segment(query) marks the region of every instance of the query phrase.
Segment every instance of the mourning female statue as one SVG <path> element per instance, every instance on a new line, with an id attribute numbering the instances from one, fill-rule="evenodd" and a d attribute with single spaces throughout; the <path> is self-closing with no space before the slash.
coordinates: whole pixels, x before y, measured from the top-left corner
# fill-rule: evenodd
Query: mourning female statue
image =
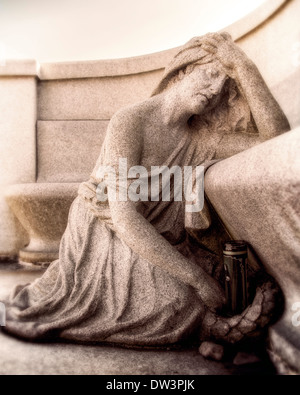
<path id="1" fill-rule="evenodd" d="M 109 166 L 117 171 L 120 158 L 127 158 L 128 167 L 141 166 L 150 170 L 151 166 L 208 166 L 212 161 L 225 158 L 289 130 L 288 122 L 264 82 L 257 68 L 225 32 L 194 38 L 181 48 L 170 64 L 151 98 L 121 110 L 113 116 L 96 166 L 89 180 L 80 186 L 79 193 L 70 210 L 68 225 L 61 242 L 59 259 L 51 264 L 45 274 L 30 285 L 17 287 L 7 304 L 7 333 L 30 340 L 53 339 L 64 339 L 81 342 L 103 342 L 133 346 L 160 346 L 173 344 L 193 338 L 232 342 L 239 341 L 266 325 L 272 313 L 274 293 L 268 283 L 258 287 L 254 301 L 242 315 L 231 318 L 223 317 L 220 312 L 224 303 L 223 286 L 219 283 L 221 262 L 215 254 L 192 243 L 186 229 L 185 201 L 124 201 L 116 200 L 100 201 L 97 197 L 97 186 L 104 181 L 97 176 L 100 166 Z M 107 181 L 108 196 L 111 187 Z M 128 177 L 128 184 L 134 180 Z"/>

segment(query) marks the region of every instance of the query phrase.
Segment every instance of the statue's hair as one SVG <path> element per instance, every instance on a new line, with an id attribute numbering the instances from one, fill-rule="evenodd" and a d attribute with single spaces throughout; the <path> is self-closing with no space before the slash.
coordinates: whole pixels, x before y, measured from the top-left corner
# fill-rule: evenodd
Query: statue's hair
<path id="1" fill-rule="evenodd" d="M 253 120 L 251 114 L 250 109 L 237 84 L 231 77 L 226 82 L 220 94 L 222 97 L 217 106 L 205 114 L 200 115 L 196 115 L 191 119 L 191 123 L 195 124 L 196 122 L 198 129 L 203 127 L 230 133 L 239 132 L 249 132 L 250 129 L 254 130 Z M 168 80 L 161 92 L 161 93 L 165 92 L 184 79 L 186 75 L 188 75 L 194 71 L 196 67 L 201 66 L 201 63 L 196 62 L 186 66 L 183 68 L 176 71 Z M 217 66 L 212 63 L 212 67 Z"/>
<path id="2" fill-rule="evenodd" d="M 236 81 L 229 77 L 222 92 L 223 98 L 215 108 L 208 113 L 193 117 L 193 121 L 197 120 L 198 127 L 205 126 L 215 130 L 220 130 L 224 132 L 251 132 L 255 131 L 254 122 L 252 118 L 250 108 Z M 214 55 L 210 54 L 202 48 L 202 37 L 195 37 L 182 47 L 166 68 L 163 76 L 158 85 L 152 94 L 154 96 L 165 92 L 191 72 L 198 66 L 211 64 L 215 68 L 222 69 L 221 65 Z"/>
<path id="3" fill-rule="evenodd" d="M 208 128 L 213 131 L 219 131 L 223 133 L 244 133 L 249 132 L 253 133 L 255 130 L 254 122 L 251 113 L 250 108 L 246 100 L 240 91 L 235 81 L 230 78 L 226 82 L 220 95 L 222 96 L 218 104 L 208 112 L 203 114 L 194 116 L 192 121 L 197 123 L 197 128 L 202 128 L 203 127 Z"/>
<path id="4" fill-rule="evenodd" d="M 197 66 L 201 66 L 202 64 L 198 62 L 196 62 L 186 66 L 181 69 L 177 70 L 174 74 L 170 76 L 168 81 L 163 91 L 167 90 L 173 86 L 173 85 L 182 80 L 185 76 L 190 74 L 194 71 Z"/>

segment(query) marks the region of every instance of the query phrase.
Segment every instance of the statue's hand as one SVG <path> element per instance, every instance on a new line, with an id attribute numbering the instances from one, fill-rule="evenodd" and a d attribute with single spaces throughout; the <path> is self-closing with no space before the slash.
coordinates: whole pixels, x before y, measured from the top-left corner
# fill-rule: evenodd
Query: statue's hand
<path id="1" fill-rule="evenodd" d="M 210 53 L 214 54 L 224 68 L 224 70 L 229 76 L 233 78 L 237 78 L 236 73 L 237 69 L 241 66 L 248 62 L 251 62 L 244 52 L 236 45 L 229 34 L 224 32 L 220 34 L 218 33 L 210 33 L 205 35 L 202 39 L 202 45 L 203 49 Z"/>
<path id="2" fill-rule="evenodd" d="M 209 276 L 205 284 L 205 286 L 202 286 L 197 292 L 199 296 L 207 307 L 214 313 L 222 310 L 226 302 L 224 290 L 216 280 Z"/>
<path id="3" fill-rule="evenodd" d="M 248 338 L 258 338 L 264 336 L 267 325 L 273 320 L 276 313 L 277 300 L 279 296 L 279 290 L 275 283 L 268 281 L 257 288 L 256 295 L 252 304 L 241 314 L 230 318 L 220 316 L 208 310 L 202 324 L 200 335 L 200 340 L 203 341 L 207 340 L 220 341 L 232 344 L 240 342 Z"/>

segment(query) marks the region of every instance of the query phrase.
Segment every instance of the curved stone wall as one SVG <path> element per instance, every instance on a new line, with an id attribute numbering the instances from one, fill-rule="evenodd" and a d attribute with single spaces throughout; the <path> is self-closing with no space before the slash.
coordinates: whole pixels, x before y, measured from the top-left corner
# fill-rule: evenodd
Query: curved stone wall
<path id="1" fill-rule="evenodd" d="M 97 141 L 102 142 L 108 120 L 120 108 L 145 99 L 150 95 L 162 75 L 164 67 L 179 48 L 134 58 L 101 61 L 41 64 L 38 102 L 38 182 L 79 182 L 88 177 L 99 152 L 99 144 L 90 144 Z M 274 94 L 288 116 L 293 127 L 300 125 L 300 115 L 298 109 L 300 105 L 300 68 L 296 65 L 293 47 L 300 34 L 300 30 L 297 26 L 296 19 L 299 12 L 299 1 L 280 1 L 268 2 L 248 17 L 226 29 L 236 38 L 239 44 L 256 63 Z M 78 169 L 76 146 L 80 143 L 83 152 L 87 152 L 84 169 Z M 77 121 L 85 132 L 80 136 Z M 52 138 L 57 149 L 51 150 Z"/>

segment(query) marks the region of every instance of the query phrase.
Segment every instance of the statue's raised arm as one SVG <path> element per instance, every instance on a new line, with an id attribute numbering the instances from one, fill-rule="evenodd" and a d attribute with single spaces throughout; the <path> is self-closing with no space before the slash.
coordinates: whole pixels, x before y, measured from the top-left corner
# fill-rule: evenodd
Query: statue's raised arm
<path id="1" fill-rule="evenodd" d="M 223 33 L 221 34 L 208 34 L 202 37 L 203 49 L 212 54 L 218 59 L 227 75 L 235 80 L 241 92 L 245 98 L 250 108 L 255 125 L 258 132 L 258 136 L 235 135 L 228 135 L 223 140 L 219 147 L 219 157 L 225 157 L 230 155 L 230 153 L 235 153 L 239 150 L 243 150 L 251 146 L 277 136 L 291 129 L 288 121 L 282 110 L 270 91 L 265 82 L 258 69 L 251 59 L 234 43 L 229 34 Z"/>

